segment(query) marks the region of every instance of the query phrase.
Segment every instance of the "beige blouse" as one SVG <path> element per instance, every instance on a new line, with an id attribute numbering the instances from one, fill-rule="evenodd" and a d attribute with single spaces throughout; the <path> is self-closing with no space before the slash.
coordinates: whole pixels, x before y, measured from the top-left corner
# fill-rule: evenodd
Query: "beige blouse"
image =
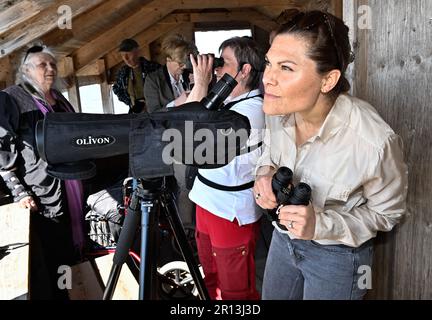
<path id="1" fill-rule="evenodd" d="M 406 211 L 407 177 L 407 167 L 404 161 L 401 138 L 388 126 L 373 107 L 365 102 L 347 95 L 340 95 L 317 135 L 313 137 L 297 149 L 295 141 L 295 122 L 294 115 L 286 116 L 266 116 L 266 130 L 263 153 L 257 164 L 257 170 L 261 167 L 267 165 L 275 167 L 285 166 L 293 170 L 295 184 L 301 181 L 309 184 L 312 189 L 312 203 L 316 213 L 316 223 L 314 240 L 322 244 L 343 244 L 356 247 L 376 236 L 377 231 L 390 231 L 400 220 Z M 290 238 L 296 238 L 291 233 Z"/>

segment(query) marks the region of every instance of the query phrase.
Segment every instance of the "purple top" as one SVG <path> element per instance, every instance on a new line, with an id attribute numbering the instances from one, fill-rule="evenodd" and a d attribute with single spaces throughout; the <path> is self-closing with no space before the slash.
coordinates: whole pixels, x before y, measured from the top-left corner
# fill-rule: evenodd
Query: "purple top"
<path id="1" fill-rule="evenodd" d="M 85 240 L 84 236 L 83 223 L 83 188 L 82 184 L 80 180 L 65 180 L 64 183 L 65 184 L 68 207 L 69 210 L 72 228 L 73 242 L 75 247 L 81 252 L 84 247 Z M 53 108 L 48 103 L 46 105 L 39 100 L 33 97 L 36 105 L 39 109 L 44 115 L 49 112 L 55 112 Z M 71 106 L 61 103 L 57 98 L 56 94 L 52 91 L 53 96 L 59 103 L 59 107 L 63 109 L 66 112 L 74 112 Z"/>

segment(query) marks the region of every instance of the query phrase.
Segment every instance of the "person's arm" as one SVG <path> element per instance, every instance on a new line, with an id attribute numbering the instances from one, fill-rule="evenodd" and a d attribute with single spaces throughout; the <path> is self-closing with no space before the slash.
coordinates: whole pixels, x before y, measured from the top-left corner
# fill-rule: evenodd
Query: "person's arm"
<path id="1" fill-rule="evenodd" d="M 390 231 L 401 219 L 406 212 L 406 197 L 408 185 L 407 169 L 403 156 L 401 139 L 397 135 L 393 135 L 387 140 L 382 148 L 377 162 L 371 166 L 370 178 L 365 182 L 363 194 L 368 201 L 347 211 L 329 209 L 316 213 L 316 219 L 315 232 L 313 240 L 333 240 L 340 241 L 350 246 L 356 247 L 365 241 L 375 236 L 377 231 Z"/>
<path id="2" fill-rule="evenodd" d="M 3 92 L 0 92 L 0 175 L 13 196 L 14 202 L 19 202 L 21 207 L 33 210 L 37 210 L 37 207 L 32 197 L 31 191 L 26 189 L 15 172 L 15 165 L 19 157 L 17 145 L 18 135 L 16 134 L 19 124 L 19 110 L 9 95 Z"/>

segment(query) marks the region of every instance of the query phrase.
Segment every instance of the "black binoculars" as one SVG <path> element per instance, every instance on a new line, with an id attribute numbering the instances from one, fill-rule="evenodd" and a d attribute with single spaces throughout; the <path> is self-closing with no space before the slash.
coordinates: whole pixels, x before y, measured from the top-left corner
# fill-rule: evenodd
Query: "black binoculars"
<path id="1" fill-rule="evenodd" d="M 214 57 L 212 68 L 213 70 L 220 67 L 223 67 L 224 63 L 224 59 L 221 57 Z M 191 73 L 193 72 L 193 69 L 191 61 L 189 56 L 186 61 L 186 65 L 185 70 L 186 70 Z M 214 56 L 213 54 L 209 54 L 209 55 L 213 55 Z"/>
<path id="2" fill-rule="evenodd" d="M 286 167 L 280 167 L 277 171 L 273 176 L 272 181 L 272 189 L 275 196 L 279 208 L 282 205 L 301 205 L 306 206 L 310 203 L 312 189 L 308 184 L 304 183 L 300 183 L 296 186 L 294 186 L 293 181 L 293 174 L 292 170 Z M 267 216 L 270 221 L 276 221 L 279 227 L 284 230 L 288 231 L 286 227 L 278 222 L 279 220 L 277 210 L 273 209 L 267 211 Z"/>

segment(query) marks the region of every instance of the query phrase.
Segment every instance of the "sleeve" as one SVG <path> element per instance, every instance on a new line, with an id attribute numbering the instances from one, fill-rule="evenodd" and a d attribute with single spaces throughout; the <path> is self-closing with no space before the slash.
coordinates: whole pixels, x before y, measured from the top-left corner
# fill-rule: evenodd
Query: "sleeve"
<path id="1" fill-rule="evenodd" d="M 172 108 L 175 107 L 175 100 L 174 100 L 170 102 L 164 107 L 168 108 Z"/>
<path id="2" fill-rule="evenodd" d="M 394 134 L 385 143 L 381 151 L 375 164 L 371 166 L 370 178 L 363 184 L 363 194 L 366 201 L 347 212 L 332 210 L 326 210 L 316 213 L 316 223 L 314 240 L 334 240 L 339 241 L 353 247 L 357 247 L 366 241 L 376 236 L 377 231 L 390 231 L 401 219 L 406 212 L 406 198 L 408 186 L 408 176 L 407 167 L 404 161 L 402 143 L 401 138 Z"/>
<path id="3" fill-rule="evenodd" d="M 131 102 L 128 94 L 123 83 L 125 81 L 126 75 L 126 71 L 124 68 L 120 69 L 116 77 L 115 83 L 114 83 L 112 88 L 113 92 L 118 98 L 118 100 L 130 106 Z"/>
<path id="4" fill-rule="evenodd" d="M 144 93 L 147 109 L 148 112 L 151 113 L 161 111 L 166 111 L 166 108 L 163 107 L 160 100 L 159 89 L 160 91 L 160 86 L 158 85 L 157 78 L 155 73 L 149 74 L 146 78 L 144 86 Z"/>
<path id="5" fill-rule="evenodd" d="M 269 122 L 270 118 L 267 116 L 265 116 L 265 123 L 264 136 L 262 152 L 261 157 L 258 159 L 255 171 L 255 176 L 264 175 L 269 174 L 268 170 L 263 171 L 263 167 L 267 167 L 269 166 L 273 168 L 274 169 L 278 167 L 278 165 L 273 162 L 271 158 L 271 134 L 270 130 L 271 126 Z"/>
<path id="6" fill-rule="evenodd" d="M 14 201 L 18 201 L 31 193 L 25 190 L 25 188 L 21 183 L 15 173 L 15 165 L 19 156 L 17 146 L 18 136 L 16 132 L 19 126 L 19 112 L 18 108 L 9 95 L 3 92 L 0 92 L 0 175 L 3 179 L 14 197 Z"/>
<path id="7" fill-rule="evenodd" d="M 16 149 L 17 136 L 16 132 L 18 128 L 19 124 L 19 112 L 17 107 L 8 94 L 0 91 L 0 171 L 9 171 L 13 169 L 18 156 L 17 147 Z"/>

